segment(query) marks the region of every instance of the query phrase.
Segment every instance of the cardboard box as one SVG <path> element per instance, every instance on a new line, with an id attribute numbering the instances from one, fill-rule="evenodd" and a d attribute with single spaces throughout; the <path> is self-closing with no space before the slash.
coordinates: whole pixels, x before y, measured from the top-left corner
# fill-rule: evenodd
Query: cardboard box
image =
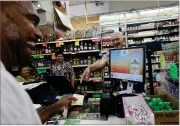
<path id="1" fill-rule="evenodd" d="M 155 95 L 165 95 L 166 93 L 165 89 L 161 87 L 157 87 L 154 89 Z"/>
<path id="2" fill-rule="evenodd" d="M 143 122 L 135 122 L 133 118 L 129 112 L 128 108 L 129 108 L 130 105 L 136 105 L 140 104 L 144 106 L 147 110 L 148 116 L 148 121 L 145 122 L 149 125 L 153 125 L 155 124 L 154 121 L 154 115 L 153 113 L 147 104 L 142 95 L 139 96 L 127 97 L 123 97 L 122 99 L 123 101 L 124 111 L 126 123 L 126 125 L 142 125 L 145 123 Z"/>
<path id="3" fill-rule="evenodd" d="M 152 98 L 156 98 L 158 97 L 163 99 L 163 101 L 167 102 L 171 102 L 173 106 L 174 106 L 178 109 L 177 110 L 173 110 L 169 112 L 170 111 L 164 112 L 155 112 L 153 111 L 155 118 L 155 124 L 158 125 L 167 124 L 165 125 L 175 124 L 173 125 L 177 124 L 175 125 L 179 124 L 179 102 L 173 97 L 168 93 L 167 92 L 162 92 L 165 94 L 161 95 L 158 96 L 158 95 L 147 96 Z"/>

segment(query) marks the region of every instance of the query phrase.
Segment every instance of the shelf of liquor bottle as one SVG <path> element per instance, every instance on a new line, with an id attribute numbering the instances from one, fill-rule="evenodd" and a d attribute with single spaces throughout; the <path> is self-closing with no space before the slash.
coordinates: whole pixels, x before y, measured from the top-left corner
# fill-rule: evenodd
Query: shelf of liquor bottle
<path id="1" fill-rule="evenodd" d="M 65 52 L 62 54 L 76 54 L 87 53 L 100 52 L 100 50 L 83 50 L 85 51 L 72 52 Z"/>
<path id="2" fill-rule="evenodd" d="M 148 27 L 144 28 L 140 28 L 136 29 L 127 30 L 127 32 L 136 31 L 149 30 L 158 29 L 156 28 L 158 27 Z M 180 25 L 178 24 L 172 24 L 174 25 L 169 25 L 160 27 L 160 25 L 158 28 L 165 28 L 172 27 L 176 27 Z"/>
<path id="3" fill-rule="evenodd" d="M 12 69 L 13 72 L 20 70 L 18 69 Z"/>
<path id="4" fill-rule="evenodd" d="M 178 102 L 179 100 L 179 88 L 173 88 L 170 86 L 164 84 L 165 90 L 165 91 L 175 98 Z M 178 93 L 177 94 L 177 92 L 178 92 Z"/>
<path id="5" fill-rule="evenodd" d="M 89 40 L 100 39 L 98 38 L 95 37 L 91 38 L 87 38 L 79 39 L 65 40 L 58 40 L 54 41 L 46 42 L 48 44 L 60 42 L 74 42 L 78 40 L 79 41 L 84 41 Z M 36 43 L 36 45 L 40 45 L 44 43 L 40 42 L 38 43 Z"/>
<path id="6" fill-rule="evenodd" d="M 51 67 L 37 67 L 39 68 L 35 68 L 38 69 L 51 69 Z"/>
<path id="7" fill-rule="evenodd" d="M 103 90 L 97 90 L 95 91 L 82 91 L 82 93 L 103 93 Z"/>
<path id="8" fill-rule="evenodd" d="M 139 46 L 139 45 L 148 43 L 159 42 L 163 43 L 164 42 L 176 42 L 180 40 L 177 39 L 175 40 L 163 40 L 159 41 L 155 40 L 147 42 L 135 43 L 135 42 L 132 44 L 128 44 L 128 46 Z"/>
<path id="9" fill-rule="evenodd" d="M 44 56 L 53 55 L 51 53 L 49 54 L 43 54 L 31 55 L 32 56 L 42 56 L 40 55 Z"/>
<path id="10" fill-rule="evenodd" d="M 71 66 L 74 68 L 81 67 L 88 67 L 88 64 L 84 65 L 75 65 Z"/>
<path id="11" fill-rule="evenodd" d="M 127 25 L 131 25 L 134 24 L 132 25 L 137 24 L 142 24 L 155 22 L 159 22 L 162 21 L 160 22 L 165 21 L 172 20 L 176 20 L 180 17 L 176 16 L 178 17 L 174 17 L 168 18 L 170 17 L 161 19 L 156 20 L 158 19 L 146 20 L 147 21 L 140 20 L 136 22 L 127 23 Z"/>
<path id="12" fill-rule="evenodd" d="M 153 55 L 155 54 L 151 55 L 153 57 L 160 57 L 160 55 Z"/>
<path id="13" fill-rule="evenodd" d="M 165 77 L 166 82 L 164 82 L 164 86 L 166 91 L 169 93 L 175 98 L 179 101 L 179 81 L 174 82 L 174 79 L 173 81 L 168 79 L 171 79 L 169 77 Z"/>
<path id="14" fill-rule="evenodd" d="M 104 79 L 109 78 L 109 76 L 105 76 L 102 78 L 106 78 Z"/>
<path id="15" fill-rule="evenodd" d="M 102 79 L 102 77 L 99 77 L 95 78 L 90 78 L 89 81 L 101 81 Z M 75 80 L 80 81 L 80 77 L 79 79 L 75 79 Z"/>
<path id="16" fill-rule="evenodd" d="M 173 32 L 160 34 L 155 34 L 145 35 L 131 36 L 127 36 L 128 39 L 139 38 L 151 37 L 160 36 L 164 36 L 169 35 L 173 33 L 178 33 L 178 30 L 177 32 Z"/>
<path id="17" fill-rule="evenodd" d="M 152 69 L 152 71 L 166 71 L 170 69 L 165 68 L 154 68 L 156 69 Z M 146 69 L 146 73 L 147 72 L 150 70 Z"/>
<path id="18" fill-rule="evenodd" d="M 106 30 L 108 31 L 102 31 L 101 34 L 109 34 L 114 33 L 114 30 L 108 30 L 110 31 Z"/>
<path id="19" fill-rule="evenodd" d="M 152 62 L 152 66 L 154 64 L 160 64 L 160 62 Z M 146 65 L 148 64 L 147 62 Z"/>
<path id="20" fill-rule="evenodd" d="M 168 81 L 168 85 L 170 83 L 172 85 L 177 88 L 179 88 L 179 80 L 175 80 L 167 76 L 164 78 Z"/>

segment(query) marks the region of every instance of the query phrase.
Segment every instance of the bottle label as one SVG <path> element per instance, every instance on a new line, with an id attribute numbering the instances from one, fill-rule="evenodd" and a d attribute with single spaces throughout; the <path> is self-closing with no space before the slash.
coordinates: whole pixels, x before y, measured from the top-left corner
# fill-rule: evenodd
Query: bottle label
<path id="1" fill-rule="evenodd" d="M 80 49 L 83 50 L 83 46 L 80 46 Z"/>
<path id="2" fill-rule="evenodd" d="M 77 51 L 77 48 L 75 46 L 74 51 Z"/>
<path id="3" fill-rule="evenodd" d="M 48 49 L 47 50 L 46 48 L 45 53 L 48 53 Z"/>

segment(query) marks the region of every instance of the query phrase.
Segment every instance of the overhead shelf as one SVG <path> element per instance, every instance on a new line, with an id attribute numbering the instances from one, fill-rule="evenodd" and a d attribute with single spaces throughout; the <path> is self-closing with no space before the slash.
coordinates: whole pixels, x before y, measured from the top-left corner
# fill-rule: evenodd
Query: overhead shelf
<path id="1" fill-rule="evenodd" d="M 42 56 L 40 55 L 45 56 L 49 56 L 53 54 L 39 54 L 37 55 L 30 55 L 33 56 Z"/>
<path id="2" fill-rule="evenodd" d="M 170 40 L 162 41 L 158 41 L 154 40 L 154 41 L 147 42 L 134 44 L 128 44 L 128 46 L 136 46 L 145 45 L 147 43 L 151 43 L 162 42 L 160 43 L 169 42 L 175 42 L 180 40 Z"/>
<path id="3" fill-rule="evenodd" d="M 99 90 L 95 91 L 82 91 L 83 94 L 84 92 L 87 93 L 103 93 L 103 90 Z"/>
<path id="4" fill-rule="evenodd" d="M 70 42 L 81 41 L 94 40 L 99 38 L 85 38 L 83 39 L 79 39 L 65 40 L 58 40 L 49 42 L 45 42 L 48 44 L 62 42 Z M 38 43 L 36 43 L 36 45 L 40 45 L 44 43 L 40 42 Z"/>
<path id="5" fill-rule="evenodd" d="M 38 69 L 51 69 L 51 67 L 38 67 L 40 68 L 35 68 Z"/>
<path id="6" fill-rule="evenodd" d="M 88 65 L 73 65 L 72 67 L 74 68 L 83 67 L 88 67 Z"/>
<path id="7" fill-rule="evenodd" d="M 161 36 L 169 35 L 172 34 L 180 32 L 178 31 L 174 32 L 172 32 L 160 34 L 155 34 L 149 35 L 145 35 L 131 36 L 126 37 L 128 38 L 143 38 L 148 37 Z"/>
<path id="8" fill-rule="evenodd" d="M 87 51 L 83 51 L 73 52 L 65 52 L 62 54 L 76 54 L 87 53 L 100 52 L 100 50 L 85 50 Z"/>
<path id="9" fill-rule="evenodd" d="M 135 29 L 127 30 L 127 32 L 136 31 L 150 30 L 153 30 L 159 28 L 157 29 L 161 28 L 159 29 L 165 28 L 174 27 L 178 27 L 180 25 L 178 24 L 173 24 L 175 25 L 171 25 L 159 27 L 153 27 L 141 28 Z"/>
<path id="10" fill-rule="evenodd" d="M 90 78 L 89 81 L 99 82 L 102 81 L 102 77 L 98 77 L 100 78 Z M 74 79 L 79 81 L 81 80 L 79 79 Z"/>

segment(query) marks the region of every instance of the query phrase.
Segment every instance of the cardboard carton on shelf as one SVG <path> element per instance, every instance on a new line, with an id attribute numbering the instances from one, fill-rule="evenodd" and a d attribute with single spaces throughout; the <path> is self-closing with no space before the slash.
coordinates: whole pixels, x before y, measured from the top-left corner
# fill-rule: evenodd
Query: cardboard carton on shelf
<path id="1" fill-rule="evenodd" d="M 155 95 L 165 95 L 166 93 L 165 89 L 161 87 L 157 87 L 154 89 Z"/>
<path id="2" fill-rule="evenodd" d="M 170 102 L 172 103 L 172 107 L 173 106 L 177 109 L 175 110 L 169 111 L 157 112 L 153 111 L 155 118 L 155 124 L 158 125 L 163 125 L 161 124 L 168 125 L 173 125 L 171 124 L 175 125 L 179 124 L 179 101 L 178 101 L 172 96 L 167 92 L 163 91 L 159 94 L 161 95 L 151 95 L 146 97 L 155 98 L 160 98 L 164 101 L 166 102 Z"/>

